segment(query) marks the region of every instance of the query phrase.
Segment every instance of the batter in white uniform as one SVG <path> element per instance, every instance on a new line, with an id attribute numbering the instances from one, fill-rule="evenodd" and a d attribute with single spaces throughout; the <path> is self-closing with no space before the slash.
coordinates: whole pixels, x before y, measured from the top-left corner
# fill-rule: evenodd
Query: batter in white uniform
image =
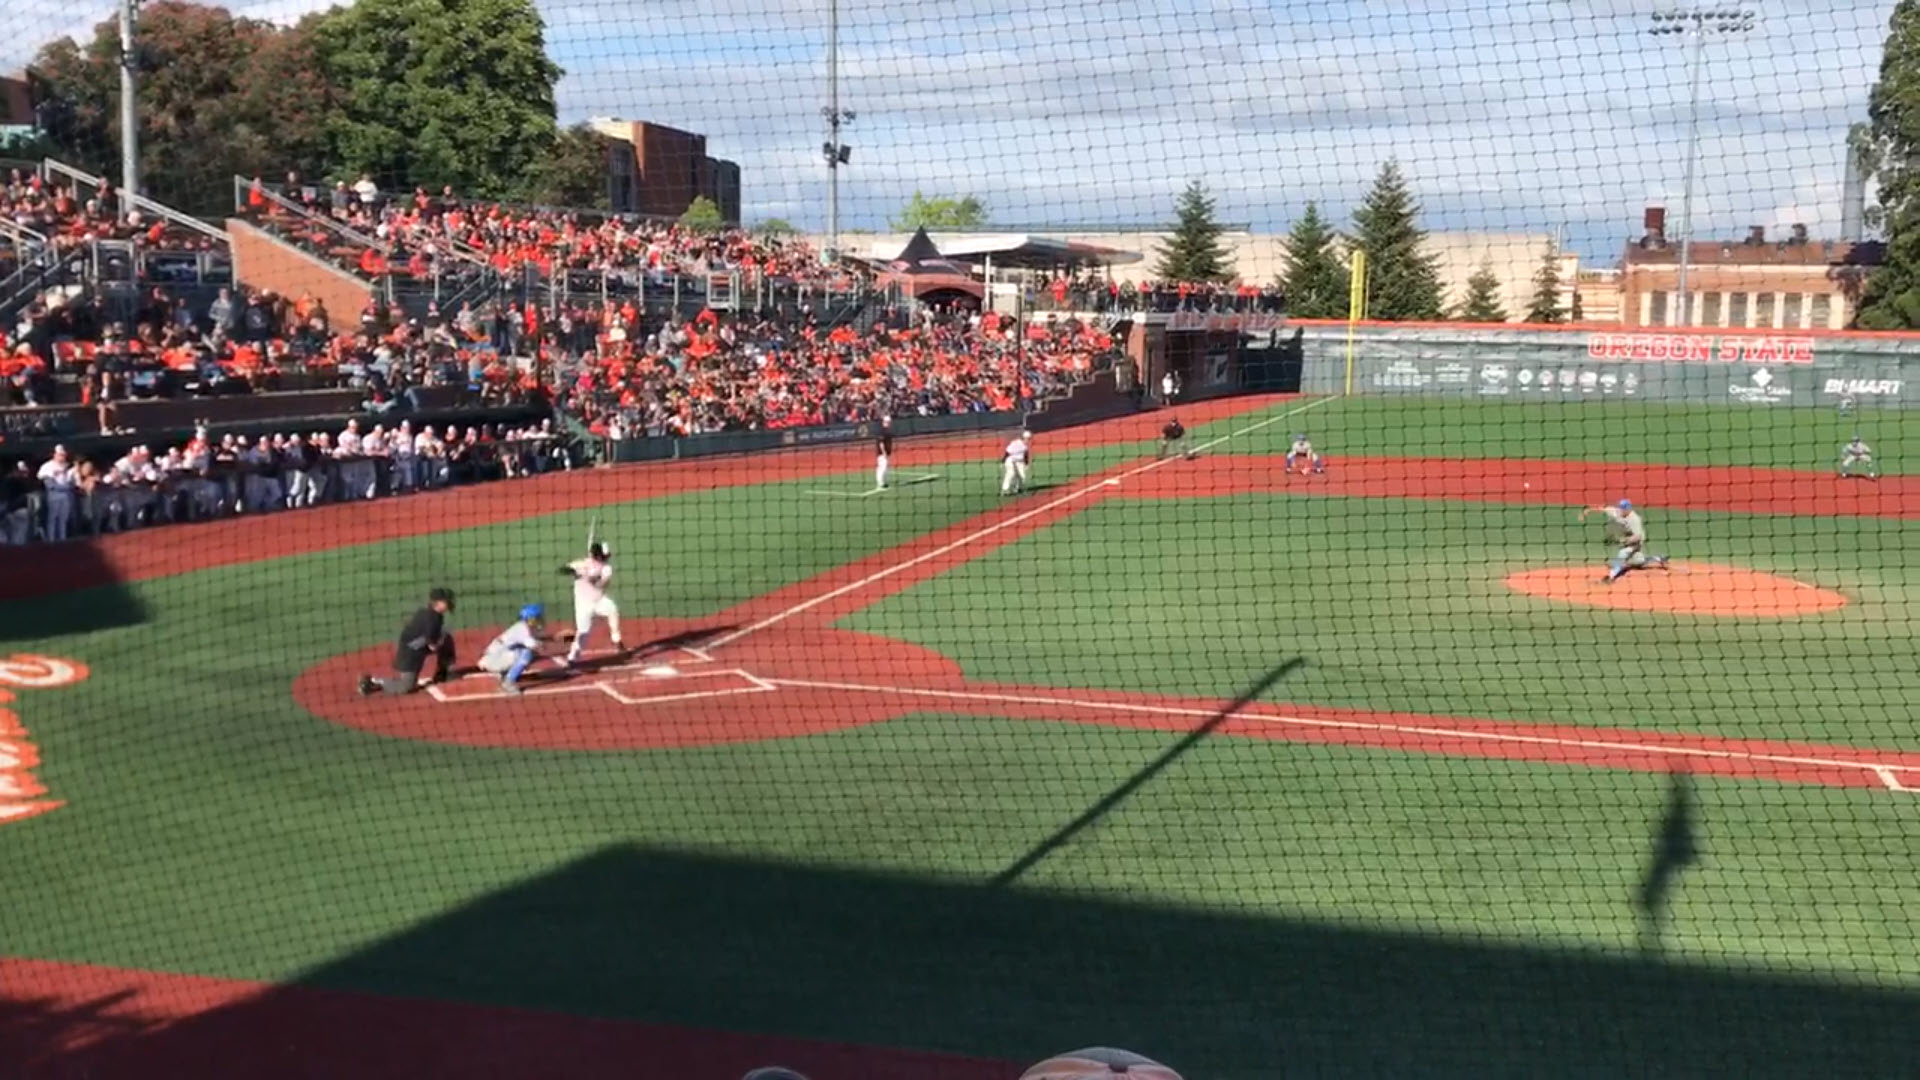
<path id="1" fill-rule="evenodd" d="M 624 651 L 617 606 L 607 594 L 607 587 L 614 572 L 610 562 L 610 551 L 603 543 L 590 544 L 588 556 L 562 567 L 560 572 L 574 578 L 575 636 L 565 660 L 569 665 L 579 659 L 589 638 L 596 618 L 606 621 L 614 651 Z"/>

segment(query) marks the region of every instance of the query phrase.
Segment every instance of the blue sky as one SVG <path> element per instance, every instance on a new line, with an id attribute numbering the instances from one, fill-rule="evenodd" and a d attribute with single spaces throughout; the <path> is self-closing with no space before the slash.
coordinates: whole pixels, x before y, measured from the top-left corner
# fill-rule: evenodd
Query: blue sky
<path id="1" fill-rule="evenodd" d="M 1396 156 L 1413 180 L 1431 230 L 1547 232 L 1561 226 L 1583 256 L 1612 258 L 1649 201 L 1664 201 L 1678 223 L 1688 96 L 1684 45 L 1645 33 L 1655 2 L 1511 0 L 1412 2 L 1207 0 L 946 0 L 936 4 L 841 0 L 842 102 L 859 115 L 844 136 L 855 149 L 842 183 L 842 223 L 878 229 L 916 187 L 931 195 L 975 193 L 1003 224 L 1150 223 L 1167 218 L 1174 195 L 1192 178 L 1209 183 L 1224 219 L 1280 231 L 1313 199 L 1344 222 L 1381 161 Z M 742 163 L 747 217 L 781 216 L 807 228 L 825 223 L 826 169 L 820 158 L 829 0 L 542 0 L 552 54 L 569 71 L 560 91 L 564 121 L 600 114 L 652 120 L 707 133 L 710 152 Z M 1740 236 L 1751 223 L 1778 229 L 1802 221 L 1818 236 L 1838 229 L 1844 130 L 1864 114 L 1893 0 L 1773 0 L 1756 4 L 1757 30 L 1704 47 L 1696 234 Z M 40 40 L 71 28 L 73 5 L 52 0 L 15 0 Z M 308 0 L 274 0 L 237 9 L 279 17 L 320 5 Z"/>

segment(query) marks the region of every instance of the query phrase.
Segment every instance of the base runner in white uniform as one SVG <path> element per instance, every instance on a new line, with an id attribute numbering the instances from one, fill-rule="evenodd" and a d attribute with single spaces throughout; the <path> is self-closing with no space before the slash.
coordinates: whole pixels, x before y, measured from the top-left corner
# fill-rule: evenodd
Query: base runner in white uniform
<path id="1" fill-rule="evenodd" d="M 1032 433 L 1023 429 L 1013 440 L 1008 443 L 1003 454 L 1003 472 L 1001 488 L 1001 495 L 1017 494 L 1024 491 L 1028 483 L 1032 453 L 1030 443 Z"/>
<path id="2" fill-rule="evenodd" d="M 604 620 L 608 628 L 613 648 L 618 652 L 624 651 L 618 609 L 606 590 L 613 574 L 610 558 L 610 549 L 603 543 L 592 543 L 588 555 L 561 568 L 560 572 L 574 579 L 575 635 L 564 662 L 570 664 L 576 662 L 584 650 L 596 619 Z"/>

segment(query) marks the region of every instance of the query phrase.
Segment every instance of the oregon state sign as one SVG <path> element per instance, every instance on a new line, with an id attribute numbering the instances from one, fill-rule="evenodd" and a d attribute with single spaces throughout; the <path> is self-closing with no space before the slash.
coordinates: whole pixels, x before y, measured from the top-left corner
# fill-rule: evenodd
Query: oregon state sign
<path id="1" fill-rule="evenodd" d="M 1780 365 L 1810 364 L 1814 362 L 1814 338 L 1806 336 L 1631 333 L 1593 333 L 1588 336 L 1587 353 L 1589 359 L 1640 362 L 1705 362 Z"/>
<path id="2" fill-rule="evenodd" d="M 88 677 L 88 669 L 80 662 L 33 654 L 15 654 L 0 660 L 0 826 L 25 820 L 61 807 L 63 803 L 47 798 L 47 790 L 35 775 L 40 763 L 39 753 L 17 711 L 18 691 L 38 691 L 76 684 Z"/>

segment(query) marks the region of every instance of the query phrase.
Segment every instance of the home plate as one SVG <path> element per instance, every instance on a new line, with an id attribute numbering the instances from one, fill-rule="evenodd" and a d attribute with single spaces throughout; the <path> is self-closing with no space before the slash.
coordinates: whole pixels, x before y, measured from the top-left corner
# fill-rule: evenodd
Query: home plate
<path id="1" fill-rule="evenodd" d="M 645 676 L 657 678 L 675 677 L 679 675 L 677 669 L 669 665 L 656 665 L 643 668 L 640 673 Z"/>

